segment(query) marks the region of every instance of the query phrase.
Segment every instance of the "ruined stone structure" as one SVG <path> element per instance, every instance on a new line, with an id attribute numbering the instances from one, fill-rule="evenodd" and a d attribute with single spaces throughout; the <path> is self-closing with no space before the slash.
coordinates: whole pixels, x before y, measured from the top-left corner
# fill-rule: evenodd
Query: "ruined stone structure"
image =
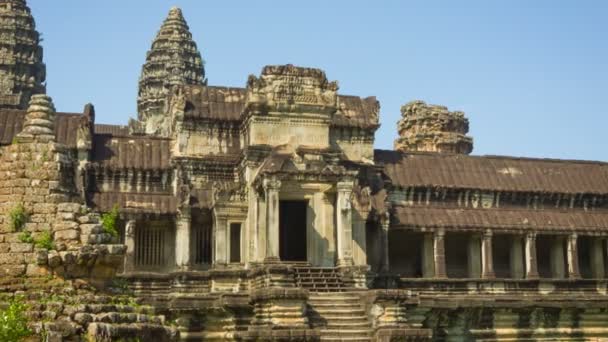
<path id="1" fill-rule="evenodd" d="M 127 126 L 99 125 L 93 105 L 86 105 L 82 113 L 57 113 L 50 97 L 43 95 L 43 66 L 36 33 L 24 1 L 0 0 L 4 47 L 26 31 L 32 42 L 18 47 L 29 50 L 27 67 L 13 69 L 14 57 L 1 59 L 2 85 L 21 80 L 23 71 L 32 77 L 31 86 L 2 87 L 2 103 L 0 111 L 0 309 L 13 296 L 23 296 L 30 305 L 27 313 L 34 332 L 50 341 L 118 340 L 183 341 L 592 341 L 608 338 L 608 163 L 469 155 L 473 147 L 465 114 L 417 101 L 404 105 L 394 151 L 374 150 L 374 136 L 379 124 L 379 104 L 376 98 L 341 95 L 337 84 L 318 69 L 281 65 L 264 67 L 259 76 L 250 76 L 243 89 L 206 85 L 200 57 L 180 10 L 172 9 L 149 54 L 140 81 L 139 116 Z"/>

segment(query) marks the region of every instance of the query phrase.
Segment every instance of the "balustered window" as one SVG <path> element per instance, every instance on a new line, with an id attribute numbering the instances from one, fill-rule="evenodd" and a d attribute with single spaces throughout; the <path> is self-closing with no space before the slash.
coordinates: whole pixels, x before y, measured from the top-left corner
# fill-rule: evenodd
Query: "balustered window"
<path id="1" fill-rule="evenodd" d="M 148 221 L 138 222 L 135 234 L 135 266 L 141 269 L 162 269 L 172 265 L 174 259 L 175 239 L 175 233 L 174 224 L 166 219 L 161 221 Z"/>

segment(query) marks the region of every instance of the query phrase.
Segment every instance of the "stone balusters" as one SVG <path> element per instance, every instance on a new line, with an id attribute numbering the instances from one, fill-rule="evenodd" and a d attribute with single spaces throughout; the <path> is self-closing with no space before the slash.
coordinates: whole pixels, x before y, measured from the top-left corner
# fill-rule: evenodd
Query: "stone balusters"
<path id="1" fill-rule="evenodd" d="M 389 272 L 390 268 L 389 253 L 389 240 L 390 214 L 391 213 L 387 212 L 381 217 L 381 237 L 380 241 L 381 245 L 381 263 L 380 272 L 385 273 Z"/>
<path id="2" fill-rule="evenodd" d="M 434 258 L 434 274 L 435 278 L 443 279 L 447 278 L 446 264 L 445 257 L 445 231 L 442 229 L 438 229 L 440 230 L 435 231 L 433 236 Z"/>
<path id="3" fill-rule="evenodd" d="M 537 260 L 536 245 L 536 233 L 528 233 L 525 238 L 525 257 L 526 279 L 539 279 Z"/>
<path id="4" fill-rule="evenodd" d="M 482 236 L 481 248 L 482 260 L 482 278 L 487 279 L 494 279 L 495 275 L 493 261 L 493 257 L 492 242 L 493 236 L 492 231 L 487 230 Z"/>
<path id="5" fill-rule="evenodd" d="M 568 271 L 568 277 L 571 279 L 580 279 L 581 277 L 579 265 L 577 242 L 578 237 L 577 234 L 570 234 L 567 239 L 567 249 Z"/>
<path id="6" fill-rule="evenodd" d="M 125 225 L 125 245 L 126 247 L 124 263 L 124 273 L 129 273 L 135 271 L 135 244 L 136 224 L 136 220 L 128 220 Z"/>
<path id="7" fill-rule="evenodd" d="M 279 237 L 280 233 L 279 220 L 279 194 L 281 186 L 281 181 L 274 179 L 265 179 L 263 184 L 265 192 L 267 213 L 266 218 L 267 222 L 266 225 L 267 229 L 266 250 L 266 255 L 265 262 L 276 262 L 280 260 L 279 251 Z"/>
<path id="8" fill-rule="evenodd" d="M 337 240 L 338 266 L 353 266 L 352 247 L 353 243 L 352 224 L 352 209 L 351 198 L 353 186 L 353 182 L 340 182 L 337 186 L 337 216 L 336 220 L 337 226 Z"/>

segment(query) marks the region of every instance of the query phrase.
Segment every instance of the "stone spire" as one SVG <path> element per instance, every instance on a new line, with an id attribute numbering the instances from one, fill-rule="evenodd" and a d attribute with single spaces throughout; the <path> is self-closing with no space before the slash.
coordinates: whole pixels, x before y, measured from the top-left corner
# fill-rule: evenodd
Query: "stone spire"
<path id="1" fill-rule="evenodd" d="M 46 69 L 42 61 L 43 57 L 43 50 L 40 44 L 40 36 L 35 27 L 35 21 L 25 0 L 0 0 L 0 108 L 26 109 L 32 94 L 42 94 L 46 91 L 45 87 Z"/>
<path id="2" fill-rule="evenodd" d="M 33 95 L 31 98 L 25 119 L 23 131 L 18 134 L 18 139 L 30 139 L 42 141 L 51 141 L 55 140 L 55 135 L 54 131 L 55 125 L 55 108 L 51 98 L 45 95 L 40 94 L 38 95 Z"/>
<path id="3" fill-rule="evenodd" d="M 143 67 L 139 83 L 138 110 L 138 119 L 143 122 L 146 133 L 156 133 L 162 121 L 166 103 L 171 86 L 187 84 L 205 84 L 205 77 L 203 61 L 180 9 L 173 7 L 152 44 L 152 48 L 147 54 L 146 62 Z"/>
<path id="4" fill-rule="evenodd" d="M 404 152 L 414 151 L 431 152 L 439 152 L 465 154 L 471 153 L 473 149 L 473 139 L 466 135 L 469 130 L 469 122 L 464 113 L 459 111 L 449 112 L 446 106 L 428 105 L 422 101 L 414 101 L 405 105 L 401 108 L 402 118 L 398 123 L 399 138 L 395 142 L 395 149 Z"/>

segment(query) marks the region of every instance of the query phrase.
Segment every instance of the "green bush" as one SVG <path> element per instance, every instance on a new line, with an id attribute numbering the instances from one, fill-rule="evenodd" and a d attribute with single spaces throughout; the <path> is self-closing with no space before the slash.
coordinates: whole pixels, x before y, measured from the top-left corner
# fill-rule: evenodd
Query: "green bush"
<path id="1" fill-rule="evenodd" d="M 55 245 L 52 234 L 50 231 L 44 231 L 40 236 L 35 242 L 35 246 L 38 248 L 42 248 L 47 250 L 51 250 L 55 249 Z"/>
<path id="2" fill-rule="evenodd" d="M 19 241 L 23 243 L 33 243 L 35 242 L 34 239 L 29 231 L 23 231 L 18 237 Z"/>
<path id="3" fill-rule="evenodd" d="M 114 205 L 113 209 L 109 212 L 104 214 L 101 216 L 102 224 L 105 233 L 107 233 L 115 237 L 119 235 L 117 227 L 117 223 L 119 218 L 119 209 L 118 205 Z"/>
<path id="4" fill-rule="evenodd" d="M 23 204 L 19 202 L 9 213 L 9 221 L 10 227 L 13 232 L 20 231 L 24 226 L 28 218 L 28 215 Z"/>
<path id="5" fill-rule="evenodd" d="M 32 331 L 27 326 L 27 320 L 25 316 L 25 311 L 27 310 L 27 306 L 24 302 L 22 297 L 16 297 L 12 299 L 8 308 L 4 310 L 0 310 L 0 341 L 11 342 L 17 342 L 21 341 L 26 337 L 32 335 Z"/>

